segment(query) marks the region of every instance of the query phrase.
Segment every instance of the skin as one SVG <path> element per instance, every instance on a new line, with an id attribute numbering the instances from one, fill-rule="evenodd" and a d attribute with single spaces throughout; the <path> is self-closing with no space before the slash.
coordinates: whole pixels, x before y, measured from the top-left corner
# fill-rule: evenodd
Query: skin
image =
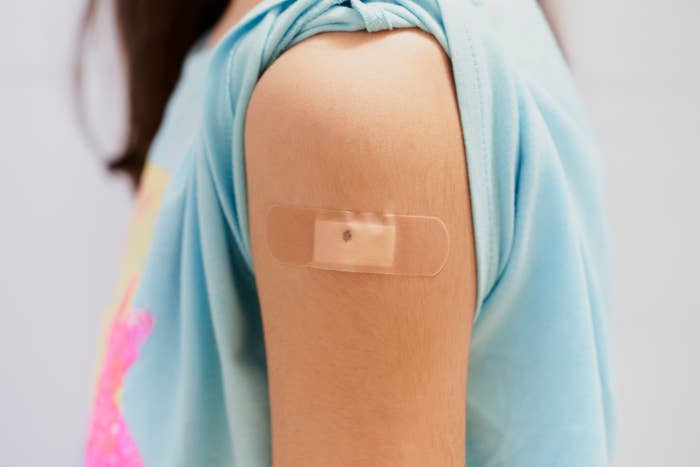
<path id="1" fill-rule="evenodd" d="M 320 33 L 297 44 L 280 56 L 259 79 L 246 114 L 245 144 L 251 242 L 264 328 L 269 380 L 273 465 L 277 467 L 326 466 L 465 466 L 467 366 L 476 291 L 476 268 L 464 147 L 449 59 L 432 36 L 415 28 L 373 33 L 364 31 Z M 266 215 L 271 204 L 437 216 L 445 222 L 451 241 L 446 267 L 435 277 L 412 277 L 330 271 L 284 265 L 273 258 L 266 243 Z"/>
<path id="2" fill-rule="evenodd" d="M 561 2 L 554 0 L 539 0 L 539 3 L 547 20 L 550 25 L 564 56 L 568 55 L 563 40 L 562 32 L 560 28 L 562 13 L 562 6 Z"/>

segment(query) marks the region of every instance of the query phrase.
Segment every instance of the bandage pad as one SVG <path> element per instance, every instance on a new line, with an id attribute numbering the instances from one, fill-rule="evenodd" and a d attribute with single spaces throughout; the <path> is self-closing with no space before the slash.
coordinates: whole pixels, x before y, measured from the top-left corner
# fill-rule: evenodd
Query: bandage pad
<path id="1" fill-rule="evenodd" d="M 273 205 L 267 213 L 267 243 L 273 257 L 282 263 L 297 266 L 340 271 L 415 276 L 434 276 L 440 272 L 446 262 L 449 250 L 449 236 L 444 222 L 436 217 L 427 216 L 373 213 Z"/>

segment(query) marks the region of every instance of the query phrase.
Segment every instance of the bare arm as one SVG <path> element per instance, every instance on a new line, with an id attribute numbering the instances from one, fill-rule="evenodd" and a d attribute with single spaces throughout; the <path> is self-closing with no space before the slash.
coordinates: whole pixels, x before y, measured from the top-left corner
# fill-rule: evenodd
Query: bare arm
<path id="1" fill-rule="evenodd" d="M 255 271 L 262 309 L 269 378 L 274 466 L 283 467 L 312 466 L 463 466 L 465 462 L 466 392 L 468 355 L 476 287 L 476 272 L 464 149 L 449 61 L 439 44 L 429 34 L 413 29 L 378 33 L 340 32 L 319 34 L 293 47 L 273 63 L 255 88 L 247 115 L 245 136 L 251 237 Z M 451 244 L 446 266 L 436 277 L 414 277 L 327 271 L 279 264 L 270 254 L 264 239 L 267 208 L 277 203 L 336 209 L 437 216 L 447 224 Z"/>

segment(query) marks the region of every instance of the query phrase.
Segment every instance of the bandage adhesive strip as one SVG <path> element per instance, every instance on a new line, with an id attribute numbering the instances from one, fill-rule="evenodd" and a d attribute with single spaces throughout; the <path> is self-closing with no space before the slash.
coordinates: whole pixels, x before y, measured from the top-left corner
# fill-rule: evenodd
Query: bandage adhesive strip
<path id="1" fill-rule="evenodd" d="M 273 257 L 284 264 L 329 270 L 413 276 L 435 276 L 441 271 L 447 260 L 449 249 L 449 237 L 445 223 L 437 217 L 412 215 L 375 213 L 275 205 L 268 210 L 266 222 L 267 243 Z"/>

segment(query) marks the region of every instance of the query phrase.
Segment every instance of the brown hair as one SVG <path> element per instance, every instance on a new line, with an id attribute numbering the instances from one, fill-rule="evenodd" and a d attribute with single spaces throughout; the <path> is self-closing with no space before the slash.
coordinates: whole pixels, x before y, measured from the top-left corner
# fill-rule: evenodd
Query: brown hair
<path id="1" fill-rule="evenodd" d="M 229 4 L 229 0 L 116 0 L 114 4 L 117 28 L 125 62 L 128 103 L 128 119 L 126 140 L 122 152 L 108 164 L 109 170 L 127 174 L 134 184 L 138 184 L 149 147 L 161 122 L 166 104 L 177 82 L 185 56 L 194 43 L 213 26 Z M 98 0 L 88 0 L 81 29 L 76 70 L 78 88 L 82 72 L 82 52 L 87 32 L 94 19 Z"/>

